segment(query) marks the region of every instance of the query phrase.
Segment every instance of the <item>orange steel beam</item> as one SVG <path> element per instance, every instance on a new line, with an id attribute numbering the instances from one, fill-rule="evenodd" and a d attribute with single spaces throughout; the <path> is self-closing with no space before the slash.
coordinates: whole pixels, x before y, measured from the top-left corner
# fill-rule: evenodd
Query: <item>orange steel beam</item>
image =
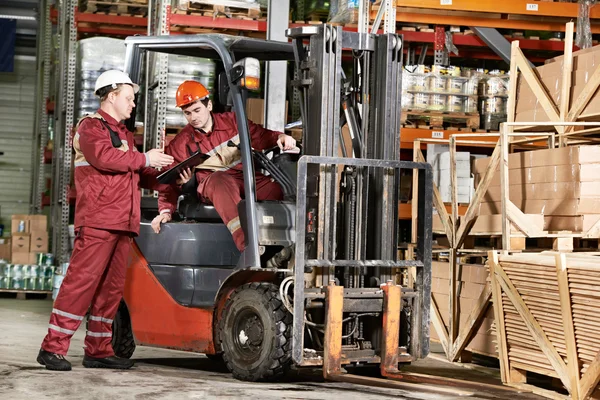
<path id="1" fill-rule="evenodd" d="M 412 149 L 412 142 L 421 139 L 449 139 L 451 135 L 463 134 L 469 132 L 463 132 L 455 130 L 422 129 L 402 127 L 401 132 L 401 142 L 410 143 Z M 463 139 L 480 142 L 490 142 L 490 146 L 494 147 L 498 140 L 498 136 L 476 136 L 475 134 L 471 137 Z M 473 147 L 482 146 L 479 144 L 474 144 Z"/>
<path id="2" fill-rule="evenodd" d="M 505 29 L 534 30 L 549 31 L 565 31 L 565 22 L 554 22 L 539 20 L 523 20 L 515 19 L 495 18 L 467 17 L 462 16 L 444 15 L 427 14 L 404 12 L 398 9 L 397 16 L 397 22 L 461 26 L 472 26 Z M 591 27 L 592 33 L 600 33 L 600 25 L 592 22 Z M 376 14 L 372 13 L 373 19 Z M 568 3 L 559 3 L 563 5 Z"/>
<path id="3" fill-rule="evenodd" d="M 476 1 L 468 0 L 453 0 L 451 5 L 445 6 L 440 4 L 440 0 L 396 0 L 397 7 L 409 7 L 435 10 L 454 11 L 482 12 L 539 16 L 577 18 L 578 14 L 578 3 L 572 3 L 541 2 L 534 0 L 512 0 L 508 1 L 486 0 L 480 0 Z M 592 6 L 590 9 L 590 18 L 595 19 L 600 18 L 600 7 Z"/>

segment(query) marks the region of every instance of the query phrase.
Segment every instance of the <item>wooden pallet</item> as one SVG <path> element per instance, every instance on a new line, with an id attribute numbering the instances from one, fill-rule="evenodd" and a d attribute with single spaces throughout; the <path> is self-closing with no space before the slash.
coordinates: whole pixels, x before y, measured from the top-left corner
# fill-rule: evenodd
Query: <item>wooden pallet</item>
<path id="1" fill-rule="evenodd" d="M 471 129 L 479 129 L 480 123 L 480 115 L 476 113 L 452 112 L 410 109 L 402 110 L 401 123 L 406 125 L 410 124 L 419 128 L 422 121 L 426 121 L 431 128 L 438 129 L 442 129 L 445 127 L 457 127 L 461 126 Z"/>
<path id="2" fill-rule="evenodd" d="M 257 3 L 247 3 L 243 1 L 225 0 L 190 0 L 189 3 L 181 2 L 179 7 L 175 10 L 175 13 L 184 13 L 190 15 L 201 15 L 215 18 L 222 17 L 242 19 L 251 19 L 253 20 L 262 18 L 262 11 Z"/>
<path id="3" fill-rule="evenodd" d="M 27 290 L 5 289 L 0 289 L 0 295 L 16 295 L 13 297 L 20 300 L 33 299 L 50 299 L 52 296 L 52 291 L 43 291 Z"/>
<path id="4" fill-rule="evenodd" d="M 115 14 L 119 15 L 123 14 L 132 15 L 147 15 L 148 11 L 148 5 L 146 0 L 128 0 L 124 1 L 120 0 L 81 0 L 79 6 L 81 11 L 92 13 L 109 14 Z"/>

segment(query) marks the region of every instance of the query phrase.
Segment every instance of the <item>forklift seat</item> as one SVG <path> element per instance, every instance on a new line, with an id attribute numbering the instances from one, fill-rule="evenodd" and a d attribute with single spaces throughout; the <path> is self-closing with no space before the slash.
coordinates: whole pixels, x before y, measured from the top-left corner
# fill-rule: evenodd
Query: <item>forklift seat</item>
<path id="1" fill-rule="evenodd" d="M 215 209 L 213 205 L 202 202 L 199 198 L 196 190 L 198 185 L 196 175 L 192 173 L 192 179 L 181 187 L 182 195 L 179 196 L 177 206 L 177 211 L 182 218 L 188 220 L 194 220 L 200 222 L 222 222 L 221 218 Z"/>
<path id="2" fill-rule="evenodd" d="M 201 202 L 196 193 L 185 193 L 180 195 L 178 200 L 177 211 L 181 217 L 187 220 L 193 220 L 201 222 L 222 222 L 221 218 L 215 209 L 214 206 Z"/>

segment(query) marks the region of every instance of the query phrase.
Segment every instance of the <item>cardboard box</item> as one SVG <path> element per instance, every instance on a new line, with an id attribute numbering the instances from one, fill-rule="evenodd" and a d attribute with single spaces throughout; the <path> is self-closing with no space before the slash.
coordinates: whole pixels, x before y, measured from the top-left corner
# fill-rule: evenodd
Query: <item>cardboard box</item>
<path id="1" fill-rule="evenodd" d="M 491 334 L 487 334 L 477 333 L 472 339 L 468 345 L 467 344 L 467 349 L 472 351 L 476 353 L 479 353 L 497 357 L 496 343 L 496 336 Z"/>
<path id="2" fill-rule="evenodd" d="M 540 183 L 563 182 L 596 182 L 600 183 L 600 163 L 598 164 L 569 164 L 517 169 L 509 169 L 509 184 L 527 184 Z M 500 173 L 496 172 L 490 182 L 490 186 L 498 186 L 501 184 Z M 476 185 L 481 182 L 483 174 L 476 174 L 475 179 Z"/>
<path id="3" fill-rule="evenodd" d="M 600 159 L 600 146 L 570 146 L 559 148 L 537 150 L 510 154 L 508 158 L 509 169 L 515 169 L 539 167 L 545 167 L 559 165 L 582 164 L 597 164 Z M 479 174 L 483 174 L 489 164 L 490 158 L 477 159 L 473 163 L 473 173 Z"/>
<path id="4" fill-rule="evenodd" d="M 44 253 L 48 252 L 48 233 L 45 231 L 33 231 L 33 229 L 31 233 L 30 250 L 28 251 L 35 253 Z"/>
<path id="5" fill-rule="evenodd" d="M 37 261 L 37 258 L 35 253 L 25 252 L 13 252 L 12 255 L 12 263 L 14 264 L 35 265 Z"/>
<path id="6" fill-rule="evenodd" d="M 485 281 L 484 283 L 464 282 L 461 286 L 459 291 L 461 298 L 464 298 L 474 300 L 473 305 L 474 307 L 475 302 L 480 296 L 485 286 Z M 467 313 L 471 313 L 471 308 L 469 308 Z"/>
<path id="7" fill-rule="evenodd" d="M 21 253 L 25 252 L 25 253 L 29 252 L 30 246 L 30 238 L 31 240 L 30 234 L 26 233 L 14 233 L 11 238 L 12 244 L 12 253 Z"/>
<path id="8" fill-rule="evenodd" d="M 561 231 L 584 232 L 588 232 L 600 219 L 600 215 L 583 215 L 579 216 L 544 216 L 544 230 L 551 231 Z"/>
<path id="9" fill-rule="evenodd" d="M 462 280 L 466 282 L 470 282 L 480 284 L 485 284 L 489 277 L 489 273 L 488 269 L 485 265 L 471 264 L 461 264 L 462 274 Z"/>
<path id="10" fill-rule="evenodd" d="M 565 216 L 575 216 L 587 214 L 600 214 L 600 198 L 584 198 L 582 199 L 549 199 L 543 200 L 521 199 L 513 200 L 514 205 L 526 214 L 558 215 Z M 501 204 L 498 200 L 497 202 L 482 202 L 480 205 L 478 215 L 490 215 L 501 214 Z"/>
<path id="11" fill-rule="evenodd" d="M 253 122 L 257 124 L 264 125 L 264 100 L 256 98 L 248 98 L 246 102 L 246 114 L 248 119 Z M 288 107 L 288 103 L 286 100 L 285 110 L 286 120 L 287 120 Z"/>
<path id="12" fill-rule="evenodd" d="M 501 235 L 502 231 L 502 215 L 479 215 L 476 220 L 470 232 L 471 235 Z M 526 218 L 530 221 L 530 227 L 537 226 L 539 230 L 543 230 L 544 222 L 544 215 L 538 215 L 526 214 Z M 511 234 L 518 236 L 523 236 L 523 233 L 513 225 L 511 228 Z"/>
<path id="13" fill-rule="evenodd" d="M 29 224 L 29 231 L 31 232 L 35 231 L 40 232 L 46 232 L 48 229 L 47 216 L 45 215 L 40 214 L 36 215 L 30 215 L 28 216 Z"/>
<path id="14" fill-rule="evenodd" d="M 573 53 L 573 61 L 571 83 L 571 99 L 576 99 L 581 91 L 584 89 L 593 72 L 600 63 L 600 47 L 596 46 L 582 51 Z M 520 122 L 537 121 L 535 122 L 546 121 L 549 119 L 542 109 L 531 89 L 523 78 L 519 78 L 517 85 L 518 91 L 516 110 L 516 120 Z M 534 69 L 540 80 L 542 86 L 546 88 L 551 98 L 558 104 L 563 78 L 562 73 L 564 60 L 564 56 L 562 56 L 547 60 L 547 64 Z M 600 104 L 600 96 L 595 95 L 582 112 L 582 117 L 594 115 L 598 115 L 598 104 Z M 532 120 L 532 115 L 536 118 Z"/>
<path id="15" fill-rule="evenodd" d="M 451 169 L 434 169 L 433 171 L 434 181 L 439 182 L 442 180 L 447 180 L 448 182 L 451 178 Z M 471 175 L 471 171 L 470 168 L 461 168 L 456 170 L 456 174 L 458 179 L 470 179 Z"/>
<path id="16" fill-rule="evenodd" d="M 483 334 L 492 334 L 492 330 L 494 327 L 494 318 L 488 318 L 484 316 L 484 317 L 481 322 L 481 325 L 477 332 Z M 460 315 L 460 321 L 461 327 L 465 325 L 469 316 L 469 313 L 463 312 Z M 492 308 L 492 315 L 493 313 L 493 306 L 489 307 Z"/>
<path id="17" fill-rule="evenodd" d="M 1 240 L 2 240 L 2 243 L 0 243 L 0 260 L 10 261 L 11 259 L 11 240 L 6 238 L 5 239 L 0 239 Z"/>
<path id="18" fill-rule="evenodd" d="M 12 234 L 17 233 L 28 233 L 29 231 L 29 221 L 28 219 L 29 215 L 23 214 L 14 214 L 11 218 L 11 232 Z M 19 232 L 19 226 L 21 222 L 22 221 L 24 222 L 25 228 L 23 232 Z"/>
<path id="19" fill-rule="evenodd" d="M 600 184 L 597 182 L 558 182 L 554 183 L 544 183 L 525 185 L 509 185 L 509 199 L 514 202 L 526 199 L 536 200 L 559 199 L 599 198 L 600 198 Z M 489 202 L 500 202 L 502 196 L 501 189 L 499 186 L 489 187 L 484 197 L 484 201 Z"/>

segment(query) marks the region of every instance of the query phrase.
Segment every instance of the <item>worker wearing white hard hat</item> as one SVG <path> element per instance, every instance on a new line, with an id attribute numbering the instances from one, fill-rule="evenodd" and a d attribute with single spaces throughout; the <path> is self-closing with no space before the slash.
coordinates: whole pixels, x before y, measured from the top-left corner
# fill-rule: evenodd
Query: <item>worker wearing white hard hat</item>
<path id="1" fill-rule="evenodd" d="M 175 212 L 168 207 L 176 201 L 177 193 L 166 185 L 159 185 L 155 178 L 159 173 L 154 167 L 164 167 L 173 163 L 173 157 L 163 154 L 162 150 L 154 149 L 142 154 L 136 149 L 133 135 L 122 122 L 129 118 L 135 106 L 134 99 L 139 87 L 124 72 L 113 70 L 105 72 L 98 77 L 94 91 L 101 100 L 101 105 L 97 113 L 85 117 L 79 121 L 73 143 L 75 152 L 74 175 L 77 192 L 74 226 L 76 235 L 69 267 L 52 310 L 48 332 L 41 346 L 37 361 L 48 369 L 64 371 L 71 369 L 71 364 L 65 359 L 71 338 L 89 310 L 83 367 L 99 368 L 127 369 L 133 367 L 133 361 L 116 356 L 111 343 L 113 320 L 123 295 L 131 238 L 140 233 L 140 187 L 156 190 L 160 190 L 159 207 Z"/>
<path id="2" fill-rule="evenodd" d="M 117 70 L 110 70 L 106 71 L 99 76 L 96 81 L 94 90 L 96 95 L 99 95 L 99 91 L 102 89 L 111 90 L 117 89 L 119 85 L 125 84 L 130 85 L 133 89 L 134 94 L 137 94 L 139 90 L 139 86 L 137 84 L 133 83 L 129 75 L 124 72 Z"/>

